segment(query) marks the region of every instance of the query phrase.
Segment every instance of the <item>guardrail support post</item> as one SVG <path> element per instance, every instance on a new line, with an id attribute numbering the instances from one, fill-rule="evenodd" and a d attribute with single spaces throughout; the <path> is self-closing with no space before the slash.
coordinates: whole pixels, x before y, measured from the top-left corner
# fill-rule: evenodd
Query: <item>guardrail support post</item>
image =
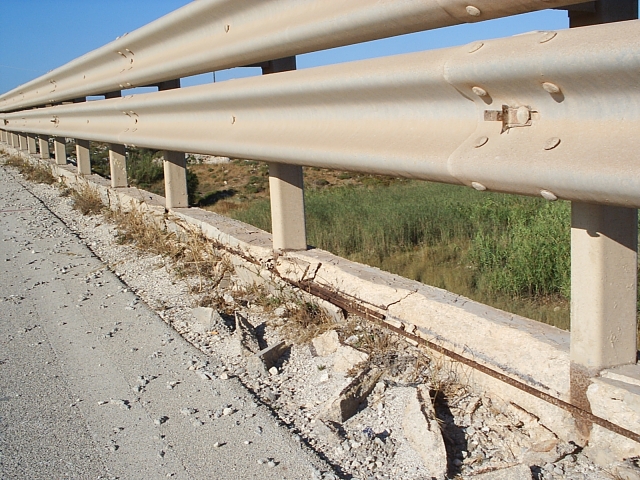
<path id="1" fill-rule="evenodd" d="M 638 234 L 638 217 L 636 209 L 573 202 L 571 216 L 571 325 L 570 348 L 571 370 L 571 399 L 574 404 L 590 412 L 590 405 L 585 393 L 591 378 L 604 368 L 625 364 L 635 364 L 637 355 L 637 260 Z M 588 435 L 590 426 L 578 423 L 584 434 Z"/>
<path id="2" fill-rule="evenodd" d="M 184 152 L 164 151 L 163 154 L 164 179 L 165 185 L 165 200 L 167 209 L 188 207 L 187 175 L 186 172 L 186 158 Z M 159 83 L 157 88 L 161 91 L 180 88 L 180 79 L 176 79 Z"/>
<path id="3" fill-rule="evenodd" d="M 39 145 L 40 155 L 42 159 L 49 159 L 50 157 L 49 137 L 45 135 L 39 135 L 38 139 L 39 143 Z"/>
<path id="4" fill-rule="evenodd" d="M 27 134 L 28 153 L 31 154 L 35 154 L 37 153 L 36 140 L 36 136 L 33 134 Z"/>
<path id="5" fill-rule="evenodd" d="M 178 208 L 184 208 L 188 207 L 188 196 L 186 176 L 186 157 L 184 152 L 164 151 L 163 154 L 164 161 L 163 162 L 164 169 L 166 209 Z"/>
<path id="6" fill-rule="evenodd" d="M 12 132 L 11 135 L 11 140 L 10 145 L 14 148 L 19 148 L 19 137 L 17 133 Z"/>
<path id="7" fill-rule="evenodd" d="M 67 165 L 66 148 L 66 137 L 54 137 L 54 151 L 55 161 L 57 165 Z"/>
<path id="8" fill-rule="evenodd" d="M 109 144 L 109 158 L 110 164 L 111 184 L 113 188 L 124 187 L 128 187 L 126 161 L 126 149 L 124 145 L 113 144 Z"/>
<path id="9" fill-rule="evenodd" d="M 76 148 L 77 166 L 77 170 L 79 175 L 91 175 L 90 147 L 90 142 L 87 140 L 76 139 Z"/>
<path id="10" fill-rule="evenodd" d="M 19 149 L 22 151 L 26 151 L 28 148 L 27 141 L 27 137 L 25 133 L 20 133 L 19 136 Z"/>
<path id="11" fill-rule="evenodd" d="M 124 145 L 113 144 L 109 144 L 109 159 L 110 165 L 111 185 L 113 188 L 124 187 L 128 187 L 126 160 L 126 149 Z M 105 99 L 121 98 L 121 91 L 113 91 L 105 94 Z"/>
<path id="12" fill-rule="evenodd" d="M 0 142 L 6 143 L 7 141 L 7 132 L 3 130 L 0 130 Z"/>
<path id="13" fill-rule="evenodd" d="M 271 207 L 273 250 L 307 250 L 307 245 L 304 200 L 303 170 L 301 166 L 269 163 L 269 172 L 270 200 Z M 296 57 L 292 56 L 261 63 L 262 75 L 288 71 L 296 69 Z"/>
<path id="14" fill-rule="evenodd" d="M 602 369 L 616 365 L 637 363 L 637 284 L 638 210 L 634 209 L 572 202 L 571 225 L 571 335 L 570 339 L 571 381 L 570 389 L 571 402 L 589 412 L 591 408 L 586 393 L 592 376 Z M 571 28 L 638 19 L 638 0 L 600 0 L 592 3 L 567 7 Z M 577 426 L 587 439 L 590 434 L 591 423 L 576 419 Z"/>

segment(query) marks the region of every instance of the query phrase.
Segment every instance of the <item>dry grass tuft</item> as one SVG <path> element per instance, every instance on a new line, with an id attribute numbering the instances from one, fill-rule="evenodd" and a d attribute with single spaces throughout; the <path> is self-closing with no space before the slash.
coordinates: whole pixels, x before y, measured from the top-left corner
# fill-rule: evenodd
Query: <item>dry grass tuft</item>
<path id="1" fill-rule="evenodd" d="M 73 199 L 73 209 L 80 211 L 84 215 L 96 215 L 102 212 L 104 208 L 104 205 L 98 191 L 90 186 L 88 183 L 85 183 L 77 189 L 71 190 L 71 195 Z"/>
<path id="2" fill-rule="evenodd" d="M 131 244 L 140 250 L 149 253 L 166 257 L 173 262 L 172 268 L 177 275 L 182 278 L 196 276 L 200 284 L 194 289 L 198 294 L 214 286 L 218 285 L 226 273 L 232 270 L 232 266 L 217 253 L 214 243 L 199 232 L 192 231 L 180 237 L 174 233 L 168 231 L 157 223 L 146 219 L 144 215 L 138 210 L 127 212 L 120 210 L 114 210 L 107 213 L 107 218 L 115 224 L 118 231 L 118 243 L 123 244 Z M 210 298 L 211 303 L 217 303 L 216 299 Z"/>
<path id="3" fill-rule="evenodd" d="M 19 171 L 27 180 L 50 185 L 56 182 L 56 179 L 51 172 L 50 168 L 42 165 L 34 165 L 26 161 L 22 158 L 16 155 L 12 155 L 5 161 L 5 165 L 11 166 L 17 168 Z"/>

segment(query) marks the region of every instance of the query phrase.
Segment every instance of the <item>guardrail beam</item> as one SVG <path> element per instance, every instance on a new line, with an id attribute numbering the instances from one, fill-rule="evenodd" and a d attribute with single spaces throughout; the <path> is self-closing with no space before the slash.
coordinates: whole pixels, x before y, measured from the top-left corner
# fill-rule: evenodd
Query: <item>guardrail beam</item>
<path id="1" fill-rule="evenodd" d="M 39 135 L 38 138 L 39 145 L 40 155 L 42 159 L 48 159 L 50 158 L 50 154 L 49 137 L 45 135 Z"/>
<path id="2" fill-rule="evenodd" d="M 67 165 L 66 146 L 66 137 L 54 137 L 54 151 L 55 161 L 57 165 Z"/>
<path id="3" fill-rule="evenodd" d="M 27 141 L 28 153 L 31 154 L 36 154 L 37 152 L 36 139 L 36 135 L 34 134 L 27 134 Z"/>

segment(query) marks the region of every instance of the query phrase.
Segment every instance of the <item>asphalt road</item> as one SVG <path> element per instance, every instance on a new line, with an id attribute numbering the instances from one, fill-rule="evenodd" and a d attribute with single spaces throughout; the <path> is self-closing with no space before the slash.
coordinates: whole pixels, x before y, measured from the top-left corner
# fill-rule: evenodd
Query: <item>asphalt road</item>
<path id="1" fill-rule="evenodd" d="M 180 479 L 308 479 L 327 467 L 283 427 L 234 379 L 204 379 L 188 366 L 207 359 L 170 328 L 138 299 L 92 254 L 90 250 L 7 170 L 0 166 L 0 479 L 95 479 L 100 478 L 145 479 L 175 478 Z"/>

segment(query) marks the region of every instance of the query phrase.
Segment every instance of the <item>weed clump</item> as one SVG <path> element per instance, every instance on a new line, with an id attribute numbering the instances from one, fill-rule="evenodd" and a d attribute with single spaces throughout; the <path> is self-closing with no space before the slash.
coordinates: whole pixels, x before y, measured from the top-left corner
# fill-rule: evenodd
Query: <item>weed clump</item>
<path id="1" fill-rule="evenodd" d="M 199 284 L 196 290 L 200 293 L 213 284 L 217 285 L 231 266 L 216 252 L 214 244 L 200 233 L 193 231 L 181 236 L 169 231 L 156 219 L 148 220 L 143 213 L 135 209 L 129 212 L 124 212 L 120 209 L 107 212 L 107 218 L 115 224 L 118 231 L 118 243 L 123 244 L 132 244 L 138 249 L 145 252 L 166 257 L 172 261 L 175 273 L 182 278 L 196 276 L 199 280 Z"/>
<path id="2" fill-rule="evenodd" d="M 27 180 L 39 183 L 51 185 L 56 182 L 56 178 L 52 174 L 50 169 L 42 165 L 37 164 L 37 166 L 26 161 L 22 158 L 16 155 L 12 155 L 5 161 L 5 165 L 11 166 L 17 169 Z"/>
<path id="3" fill-rule="evenodd" d="M 96 215 L 102 212 L 104 208 L 104 205 L 98 191 L 91 187 L 87 184 L 83 184 L 78 190 L 71 190 L 71 194 L 73 201 L 73 208 L 84 215 Z"/>

